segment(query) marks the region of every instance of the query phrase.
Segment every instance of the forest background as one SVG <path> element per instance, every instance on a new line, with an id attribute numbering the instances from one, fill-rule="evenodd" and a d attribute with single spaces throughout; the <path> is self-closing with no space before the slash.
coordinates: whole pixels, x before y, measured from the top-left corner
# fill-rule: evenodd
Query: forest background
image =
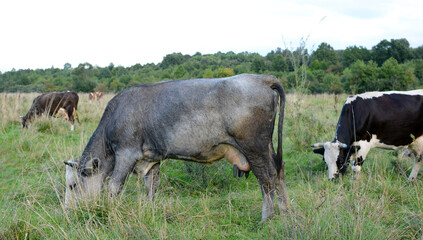
<path id="1" fill-rule="evenodd" d="M 343 50 L 334 50 L 330 44 L 323 42 L 313 51 L 309 51 L 303 43 L 295 49 L 278 48 L 263 56 L 257 53 L 244 52 L 238 53 L 233 52 L 209 54 L 202 54 L 198 52 L 192 56 L 179 53 L 167 54 L 160 63 L 136 64 L 130 67 L 116 66 L 112 63 L 105 67 L 101 67 L 87 63 L 80 63 L 76 68 L 67 62 L 62 69 L 52 67 L 48 69 L 28 69 L 12 70 L 4 73 L 0 72 L 0 92 L 46 92 L 71 90 L 79 92 L 101 91 L 106 92 L 118 92 L 128 87 L 136 85 L 174 79 L 207 78 L 226 77 L 243 73 L 271 74 L 276 76 L 281 80 L 288 92 L 298 90 L 299 84 L 306 93 L 360 93 L 368 91 L 407 90 L 423 87 L 423 45 L 412 49 L 407 39 L 399 39 L 383 40 L 370 49 L 360 46 L 350 46 Z"/>

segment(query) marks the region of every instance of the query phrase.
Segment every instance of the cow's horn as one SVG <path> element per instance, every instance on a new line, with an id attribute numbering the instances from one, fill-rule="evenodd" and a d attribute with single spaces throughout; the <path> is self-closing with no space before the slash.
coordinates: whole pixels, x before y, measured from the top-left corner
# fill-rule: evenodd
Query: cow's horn
<path id="1" fill-rule="evenodd" d="M 340 143 L 339 146 L 340 148 L 347 149 L 348 147 L 348 145 L 343 143 Z"/>
<path id="2" fill-rule="evenodd" d="M 23 118 L 25 116 L 19 116 L 19 118 Z"/>
<path id="3" fill-rule="evenodd" d="M 64 164 L 74 168 L 77 168 L 78 167 L 78 163 L 77 162 L 69 161 L 64 161 Z"/>
<path id="4" fill-rule="evenodd" d="M 323 147 L 324 145 L 324 143 L 316 143 L 310 146 L 315 148 L 319 147 Z"/>

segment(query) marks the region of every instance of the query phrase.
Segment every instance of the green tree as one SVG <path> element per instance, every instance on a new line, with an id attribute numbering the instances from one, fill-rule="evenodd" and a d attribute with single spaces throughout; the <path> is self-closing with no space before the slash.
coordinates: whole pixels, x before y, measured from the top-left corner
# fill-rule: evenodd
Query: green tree
<path id="1" fill-rule="evenodd" d="M 275 55 L 271 62 L 271 70 L 274 71 L 279 72 L 283 72 L 288 71 L 288 65 L 286 60 L 285 57 L 283 57 L 281 53 Z"/>
<path id="2" fill-rule="evenodd" d="M 327 91 L 323 85 L 323 79 L 326 74 L 324 70 L 318 69 L 313 69 L 315 70 L 309 69 L 311 70 L 307 72 L 307 77 L 309 81 L 308 85 L 311 92 L 314 93 L 322 93 L 327 92 Z M 314 60 L 317 61 L 318 63 L 318 60 Z"/>
<path id="3" fill-rule="evenodd" d="M 396 39 L 398 40 L 393 39 L 392 38 L 390 42 L 385 39 L 372 48 L 373 51 L 372 55 L 372 59 L 380 66 L 387 60 L 392 57 L 396 59 L 399 63 L 403 63 L 407 60 L 411 59 L 412 55 L 411 56 L 411 51 L 409 47 L 409 42 L 405 39 Z"/>
<path id="4" fill-rule="evenodd" d="M 175 79 L 180 79 L 184 78 L 184 77 L 186 73 L 186 72 L 183 66 L 181 65 L 177 67 L 174 72 L 173 75 Z"/>
<path id="5" fill-rule="evenodd" d="M 108 79 L 112 77 L 112 74 L 113 66 L 111 71 L 109 67 L 104 67 L 106 68 L 101 68 L 99 69 L 99 73 L 98 77 L 100 80 L 103 79 Z"/>
<path id="6" fill-rule="evenodd" d="M 353 63 L 358 60 L 363 60 L 361 61 L 367 62 L 371 59 L 371 55 L 370 51 L 366 48 L 361 46 L 360 47 L 354 46 L 350 47 L 348 47 L 343 51 L 342 58 L 342 63 L 344 67 L 348 67 L 349 66 Z"/>
<path id="7" fill-rule="evenodd" d="M 414 81 L 414 76 L 402 66 L 398 64 L 397 60 L 392 57 L 386 61 L 382 64 L 380 74 L 380 79 L 383 79 L 386 84 L 382 90 L 408 90 L 413 85 Z"/>
<path id="8" fill-rule="evenodd" d="M 341 81 L 343 84 L 346 91 L 354 94 L 358 93 L 362 93 L 368 91 L 377 90 L 378 83 L 379 70 L 376 62 L 370 61 L 366 64 L 363 60 L 359 60 L 351 64 L 350 68 L 346 68 L 343 72 L 343 75 Z"/>
<path id="9" fill-rule="evenodd" d="M 412 69 L 413 69 L 414 75 L 416 78 L 416 84 L 419 88 L 423 87 L 423 59 L 415 59 L 407 63 L 410 66 L 407 68 Z"/>
<path id="10" fill-rule="evenodd" d="M 120 91 L 124 89 L 125 87 L 125 85 L 119 81 L 119 78 L 114 78 L 110 83 L 110 89 L 115 92 L 115 93 Z"/>
<path id="11" fill-rule="evenodd" d="M 277 48 L 276 51 L 273 50 L 267 54 L 265 58 L 269 61 L 270 61 L 271 65 L 270 67 L 271 71 L 278 72 L 283 72 L 288 71 L 288 67 L 289 67 L 286 59 L 284 56 L 281 48 Z"/>
<path id="12" fill-rule="evenodd" d="M 390 42 L 385 39 L 384 39 L 375 46 L 372 49 L 372 60 L 374 61 L 380 66 L 388 59 L 390 58 L 389 47 L 390 49 Z"/>
<path id="13" fill-rule="evenodd" d="M 262 57 L 258 55 L 256 55 L 253 59 L 252 63 L 251 70 L 256 73 L 261 73 L 266 70 L 266 65 Z"/>
<path id="14" fill-rule="evenodd" d="M 230 68 L 222 68 L 218 69 L 216 73 L 216 77 L 220 78 L 223 77 L 229 77 L 234 75 L 234 70 Z"/>
<path id="15" fill-rule="evenodd" d="M 333 47 L 328 44 L 324 42 L 319 45 L 319 47 L 311 54 L 310 58 L 310 62 L 313 62 L 314 60 L 318 60 L 320 63 L 325 62 L 330 66 L 330 65 L 334 65 L 338 64 L 339 61 L 338 56 L 336 52 L 333 48 Z"/>
<path id="16" fill-rule="evenodd" d="M 64 65 L 64 69 L 71 69 L 72 67 L 73 66 L 69 63 L 65 63 Z"/>
<path id="17" fill-rule="evenodd" d="M 209 68 L 205 70 L 203 76 L 203 78 L 213 78 L 214 76 L 214 72 Z"/>
<path id="18" fill-rule="evenodd" d="M 122 76 L 127 75 L 129 74 L 129 70 L 122 66 L 117 66 L 119 67 L 114 67 L 111 71 L 113 76 L 121 77 Z"/>
<path id="19" fill-rule="evenodd" d="M 400 39 L 394 40 L 396 39 L 391 39 L 391 46 L 390 53 L 391 57 L 395 58 L 398 62 L 399 63 L 403 63 L 407 60 L 411 59 L 412 55 L 411 54 L 410 45 L 408 41 L 404 38 Z"/>
<path id="20" fill-rule="evenodd" d="M 313 70 L 324 70 L 328 69 L 328 66 L 326 62 L 327 61 L 319 62 L 320 61 L 316 59 L 312 61 L 310 65 L 310 69 Z"/>
<path id="21" fill-rule="evenodd" d="M 92 65 L 88 63 L 82 63 L 84 64 L 79 64 L 77 68 L 73 69 L 72 74 L 71 72 L 72 80 L 72 89 L 76 91 L 87 92 L 91 92 L 97 86 L 97 82 L 94 69 Z"/>
<path id="22" fill-rule="evenodd" d="M 108 88 L 105 84 L 101 83 L 97 85 L 94 89 L 94 91 L 99 92 L 97 91 L 104 92 L 108 92 Z"/>
<path id="23" fill-rule="evenodd" d="M 420 47 L 413 49 L 411 49 L 412 57 L 414 59 L 423 59 L 423 46 L 420 46 Z"/>
<path id="24" fill-rule="evenodd" d="M 119 77 L 119 81 L 125 85 L 126 86 L 128 85 L 131 80 L 132 79 L 130 75 L 129 74 L 127 75 L 123 75 Z"/>
<path id="25" fill-rule="evenodd" d="M 327 92 L 332 93 L 338 94 L 343 92 L 342 86 L 341 84 L 340 77 L 334 74 L 330 73 L 329 74 L 325 74 L 323 78 L 323 84 L 324 90 L 325 88 Z"/>
<path id="26" fill-rule="evenodd" d="M 186 55 L 185 56 L 180 53 L 171 53 L 173 54 L 169 54 L 164 57 L 160 65 L 163 68 L 167 68 L 171 66 L 179 65 L 185 62 L 189 57 L 190 56 Z"/>

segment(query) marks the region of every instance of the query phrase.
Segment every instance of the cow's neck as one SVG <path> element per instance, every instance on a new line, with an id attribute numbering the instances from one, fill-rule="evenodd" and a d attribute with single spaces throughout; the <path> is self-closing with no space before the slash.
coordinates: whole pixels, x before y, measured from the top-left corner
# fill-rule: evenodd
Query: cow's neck
<path id="1" fill-rule="evenodd" d="M 106 166 L 111 166 L 114 164 L 110 162 L 113 160 L 111 159 L 112 155 L 109 151 L 107 145 L 104 135 L 104 130 L 102 129 L 97 129 L 93 134 L 90 139 L 87 145 L 82 154 L 79 164 L 81 166 L 85 166 L 85 165 L 89 160 L 93 158 L 97 158 L 101 161 L 100 165 L 100 169 L 102 173 L 107 175 L 108 172 L 110 172 L 110 169 L 106 169 L 101 166 L 101 165 Z"/>
<path id="2" fill-rule="evenodd" d="M 337 141 L 348 145 L 352 145 L 356 140 L 357 136 L 355 136 L 356 128 L 354 112 L 352 104 L 345 104 L 341 112 L 340 118 L 339 118 L 335 137 L 334 141 Z"/>

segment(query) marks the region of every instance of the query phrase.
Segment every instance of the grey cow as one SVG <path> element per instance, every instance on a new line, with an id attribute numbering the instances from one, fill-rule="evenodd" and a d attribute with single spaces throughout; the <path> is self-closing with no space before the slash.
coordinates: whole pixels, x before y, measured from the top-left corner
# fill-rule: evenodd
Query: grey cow
<path id="1" fill-rule="evenodd" d="M 97 128 L 91 137 L 78 162 L 70 161 L 66 162 L 66 187 L 65 205 L 68 207 L 75 204 L 78 199 L 97 196 L 107 179 L 109 191 L 112 195 L 120 193 L 128 176 L 132 171 L 144 177 L 148 196 L 152 200 L 159 178 L 160 161 L 171 158 L 210 164 L 224 158 L 234 166 L 234 174 L 241 176 L 252 170 L 260 183 L 263 199 L 262 221 L 274 214 L 274 194 L 277 193 L 279 209 L 284 212 L 288 210 L 289 204 L 284 175 L 284 163 L 282 159 L 282 130 L 284 114 L 285 96 L 284 88 L 278 79 L 269 75 L 257 75 L 243 74 L 234 77 L 215 79 L 201 79 L 166 81 L 132 87 L 117 94 L 108 104 Z M 279 101 L 278 140 L 277 153 L 275 153 L 272 140 L 278 106 Z"/>

